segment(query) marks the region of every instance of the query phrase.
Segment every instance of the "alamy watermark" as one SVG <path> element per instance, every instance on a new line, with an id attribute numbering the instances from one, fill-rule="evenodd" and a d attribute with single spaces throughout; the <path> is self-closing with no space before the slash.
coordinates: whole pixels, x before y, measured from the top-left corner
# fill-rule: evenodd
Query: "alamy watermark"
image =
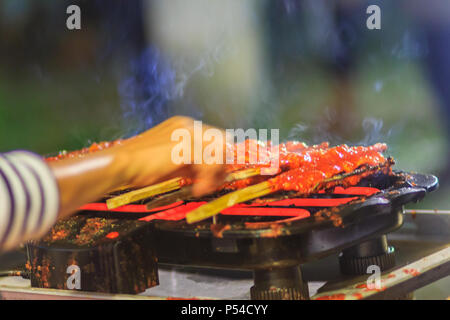
<path id="1" fill-rule="evenodd" d="M 66 12 L 69 15 L 66 20 L 66 25 L 67 29 L 72 30 L 81 30 L 81 10 L 79 6 L 72 4 L 67 7 Z M 369 15 L 366 21 L 366 25 L 369 30 L 381 30 L 381 8 L 377 5 L 369 5 L 366 10 L 366 13 Z"/>
<path id="2" fill-rule="evenodd" d="M 370 15 L 369 16 L 366 21 L 366 25 L 369 30 L 380 30 L 381 28 L 381 10 L 379 6 L 377 5 L 371 5 L 367 7 L 366 13 Z"/>
<path id="3" fill-rule="evenodd" d="M 66 20 L 66 25 L 67 29 L 72 30 L 80 30 L 81 28 L 81 10 L 79 6 L 77 5 L 69 5 L 66 10 L 66 12 L 68 16 Z"/>
<path id="4" fill-rule="evenodd" d="M 366 283 L 367 287 L 367 289 L 372 290 L 380 290 L 381 288 L 381 270 L 379 266 L 377 265 L 369 265 L 366 271 L 367 274 L 372 274 L 368 278 Z"/>
<path id="5" fill-rule="evenodd" d="M 70 275 L 66 281 L 67 289 L 72 290 L 80 290 L 81 288 L 81 270 L 79 266 L 77 265 L 71 265 L 67 267 L 66 273 Z"/>
<path id="6" fill-rule="evenodd" d="M 178 142 L 173 148 L 171 154 L 171 159 L 174 164 L 251 164 L 266 165 L 261 170 L 261 174 L 266 175 L 278 171 L 279 167 L 279 129 L 270 129 L 270 140 L 269 138 L 269 129 L 226 129 L 225 132 L 215 128 L 209 128 L 203 131 L 203 126 L 201 121 L 194 121 L 193 138 L 190 130 L 184 128 L 180 128 L 173 131 L 171 135 L 171 141 Z"/>

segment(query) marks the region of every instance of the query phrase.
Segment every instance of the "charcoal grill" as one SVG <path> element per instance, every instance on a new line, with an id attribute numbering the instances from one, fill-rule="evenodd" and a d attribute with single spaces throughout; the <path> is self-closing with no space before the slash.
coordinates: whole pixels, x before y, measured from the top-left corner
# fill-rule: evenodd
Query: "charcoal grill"
<path id="1" fill-rule="evenodd" d="M 342 273 L 358 275 L 365 272 L 368 265 L 377 264 L 383 271 L 395 265 L 395 249 L 387 245 L 386 234 L 399 228 L 403 222 L 402 208 L 404 204 L 421 200 L 425 195 L 438 187 L 438 179 L 431 175 L 395 171 L 392 176 L 379 173 L 364 179 L 355 187 L 345 189 L 338 187 L 303 198 L 292 199 L 285 193 L 270 195 L 270 199 L 261 199 L 234 207 L 213 218 L 191 225 L 186 223 L 183 218 L 188 211 L 209 199 L 175 203 L 164 207 L 148 210 L 144 204 L 134 204 L 106 212 L 104 203 L 88 204 L 76 215 L 57 224 L 43 241 L 27 244 L 28 258 L 27 266 L 33 287 L 72 289 L 74 282 L 68 279 L 72 275 L 67 268 L 76 264 L 80 273 L 79 286 L 74 288 L 86 291 L 121 293 L 137 293 L 158 284 L 157 269 L 158 263 L 235 269 L 254 270 L 254 283 L 250 295 L 254 299 L 307 299 L 309 295 L 303 282 L 300 268 L 301 264 L 339 252 Z"/>

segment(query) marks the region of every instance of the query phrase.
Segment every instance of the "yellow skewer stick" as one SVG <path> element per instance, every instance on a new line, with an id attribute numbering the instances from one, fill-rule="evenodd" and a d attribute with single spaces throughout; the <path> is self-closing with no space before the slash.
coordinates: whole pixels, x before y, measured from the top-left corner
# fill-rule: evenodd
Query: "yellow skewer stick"
<path id="1" fill-rule="evenodd" d="M 230 182 L 238 180 L 246 179 L 261 174 L 261 168 L 250 168 L 248 169 L 244 169 L 234 172 L 230 173 L 225 180 L 225 182 Z"/>
<path id="2" fill-rule="evenodd" d="M 273 192 L 273 188 L 272 188 L 270 183 L 266 181 L 260 183 L 229 193 L 221 197 L 201 206 L 198 208 L 190 212 L 186 216 L 186 221 L 189 223 L 194 223 L 214 216 L 219 213 L 223 210 L 236 204 L 250 200 L 267 195 Z"/>
<path id="3" fill-rule="evenodd" d="M 121 206 L 134 202 L 166 193 L 172 191 L 180 189 L 182 185 L 181 184 L 182 178 L 176 178 L 166 181 L 140 189 L 136 190 L 108 199 L 106 202 L 108 209 L 114 209 Z M 240 180 L 252 177 L 260 174 L 261 172 L 260 168 L 249 168 L 230 173 L 227 177 L 225 181 L 227 182 L 231 182 L 236 180 Z"/>
<path id="4" fill-rule="evenodd" d="M 156 195 L 161 194 L 175 190 L 180 189 L 181 185 L 182 178 L 175 178 L 170 180 L 166 181 L 140 189 L 136 190 L 111 198 L 106 201 L 107 207 L 109 209 L 113 209 L 134 202 L 148 198 Z"/>

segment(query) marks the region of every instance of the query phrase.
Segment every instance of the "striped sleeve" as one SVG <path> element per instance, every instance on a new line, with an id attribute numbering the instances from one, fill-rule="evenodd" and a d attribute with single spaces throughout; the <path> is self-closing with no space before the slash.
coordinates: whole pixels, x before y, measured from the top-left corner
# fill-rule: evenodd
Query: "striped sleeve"
<path id="1" fill-rule="evenodd" d="M 14 151 L 7 153 L 0 153 L 0 251 L 12 249 L 24 241 L 38 238 L 43 236 L 50 228 L 56 220 L 59 208 L 59 192 L 57 182 L 50 169 L 41 157 L 28 151 Z"/>

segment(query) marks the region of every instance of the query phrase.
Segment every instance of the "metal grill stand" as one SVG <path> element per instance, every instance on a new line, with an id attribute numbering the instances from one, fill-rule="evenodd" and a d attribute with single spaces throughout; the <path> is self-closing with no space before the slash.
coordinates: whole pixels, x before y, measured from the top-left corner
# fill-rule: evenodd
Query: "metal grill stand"
<path id="1" fill-rule="evenodd" d="M 254 300 L 308 300 L 309 298 L 308 286 L 303 280 L 300 268 L 298 265 L 288 267 L 268 269 L 254 270 L 254 286 L 250 289 L 251 299 Z"/>
<path id="2" fill-rule="evenodd" d="M 387 241 L 386 235 L 381 235 L 383 236 L 366 241 L 344 250 L 339 256 L 340 272 L 346 275 L 360 275 L 367 274 L 367 270 L 369 266 L 374 265 L 378 266 L 382 272 L 383 271 L 393 268 L 395 265 L 395 251 L 394 247 L 389 247 Z"/>

